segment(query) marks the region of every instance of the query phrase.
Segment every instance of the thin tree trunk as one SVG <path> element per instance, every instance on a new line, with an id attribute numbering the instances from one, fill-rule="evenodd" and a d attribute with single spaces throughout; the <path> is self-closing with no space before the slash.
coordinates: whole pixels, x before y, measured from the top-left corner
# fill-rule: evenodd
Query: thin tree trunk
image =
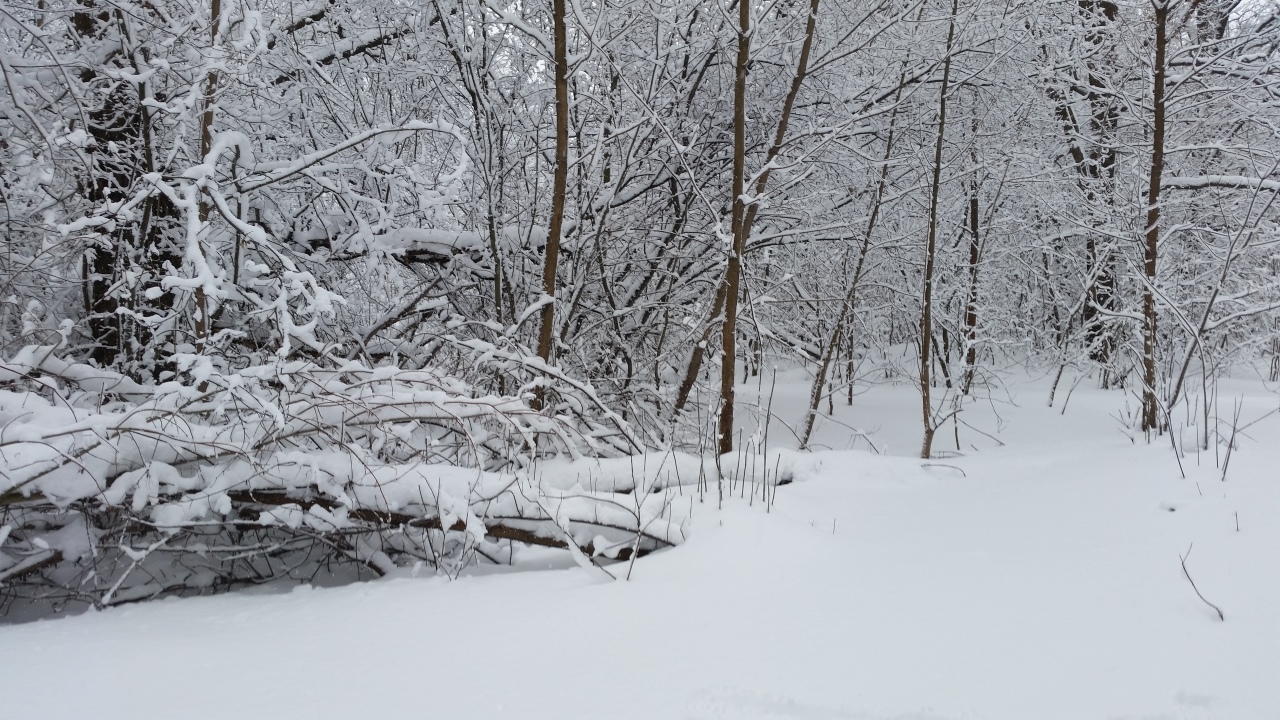
<path id="1" fill-rule="evenodd" d="M 935 429 L 933 423 L 930 386 L 932 325 L 932 289 L 935 264 L 938 211 L 947 104 L 952 59 L 951 54 L 959 0 L 953 0 L 951 16 L 949 22 L 939 100 L 939 115 L 931 189 L 929 219 L 925 253 L 925 264 L 923 276 L 922 307 L 920 326 L 920 377 L 923 427 L 924 431 L 921 453 L 922 458 L 930 458 Z"/>
<path id="2" fill-rule="evenodd" d="M 1144 264 L 1143 315 L 1143 368 L 1142 429 L 1148 432 L 1157 431 L 1159 427 L 1156 391 L 1156 343 L 1157 323 L 1154 288 L 1157 274 L 1157 256 L 1159 235 L 1161 178 L 1164 161 L 1165 121 L 1165 88 L 1168 0 L 1155 0 L 1154 4 L 1155 36 L 1153 86 L 1153 118 L 1152 153 L 1146 224 Z"/>
<path id="3" fill-rule="evenodd" d="M 806 449 L 810 440 L 822 394 L 832 360 L 840 344 L 839 340 L 855 304 L 856 292 L 860 282 L 874 229 L 878 220 L 883 195 L 887 182 L 888 167 L 893 147 L 898 109 L 896 102 L 900 98 L 902 82 L 890 119 L 881 169 L 871 211 L 851 281 L 830 338 L 820 360 L 811 390 L 809 409 L 799 443 L 800 449 Z M 844 380 L 849 385 L 849 404 L 852 405 L 852 369 Z M 852 368 L 852 342 L 848 342 L 849 367 Z"/>
<path id="4" fill-rule="evenodd" d="M 783 149 L 791 113 L 808 71 L 808 62 L 811 52 L 820 0 L 811 0 L 802 49 L 797 64 L 797 71 L 785 100 L 773 143 L 766 155 L 765 168 L 758 178 L 755 187 L 755 196 L 764 195 L 771 173 L 770 164 Z M 710 317 L 710 325 L 694 348 L 677 396 L 674 409 L 677 414 L 683 410 L 700 371 L 705 355 L 706 342 L 710 339 L 715 321 L 725 304 L 729 279 L 727 271 L 725 280 L 718 286 Z M 757 215 L 759 205 L 753 204 L 747 211 L 742 223 L 742 250 L 736 250 L 738 233 L 734 231 L 735 254 L 740 262 L 740 257 Z M 742 36 L 740 35 L 739 59 L 745 93 L 745 75 L 747 59 L 743 57 Z M 744 27 L 743 20 L 749 25 L 749 5 L 739 8 L 740 28 Z M 738 117 L 737 77 L 735 79 L 735 124 Z M 735 125 L 735 163 L 737 159 L 737 125 Z M 740 179 L 735 174 L 735 181 Z"/>
<path id="5" fill-rule="evenodd" d="M 801 52 L 797 64 L 797 69 L 785 100 L 774 140 L 765 158 L 765 167 L 757 179 L 754 190 L 755 197 L 761 197 L 766 190 L 771 173 L 771 165 L 783 148 L 791 114 L 800 90 L 807 76 L 809 59 L 814 39 L 820 0 L 811 0 Z M 754 203 L 747 210 L 745 224 L 748 234 L 755 223 L 759 207 L 759 203 Z"/>
<path id="6" fill-rule="evenodd" d="M 725 286 L 722 282 L 718 287 L 713 303 L 709 322 L 698 342 L 694 346 L 687 368 L 677 393 L 674 409 L 676 413 L 681 412 L 686 405 L 701 369 L 707 345 L 715 327 L 715 321 L 720 315 L 723 309 L 725 293 Z"/>
<path id="7" fill-rule="evenodd" d="M 722 349 L 720 411 L 718 427 L 718 447 L 721 454 L 731 452 L 733 448 L 734 390 L 736 350 L 736 315 L 740 292 L 741 260 L 745 248 L 746 236 L 744 191 L 745 179 L 745 99 L 750 47 L 750 0 L 739 0 L 739 27 L 734 92 L 734 135 L 732 196 L 732 246 L 728 260 L 725 283 L 725 316 L 722 326 Z"/>
<path id="8" fill-rule="evenodd" d="M 553 0 L 554 47 L 556 126 L 555 153 L 551 213 L 545 251 L 543 279 L 543 293 L 549 299 L 541 308 L 541 324 L 537 351 L 539 358 L 547 364 L 551 363 L 554 328 L 554 300 L 567 185 L 569 100 L 567 51 L 566 6 L 565 0 Z M 544 397 L 540 391 L 534 400 L 534 409 L 541 409 Z"/>
<path id="9" fill-rule="evenodd" d="M 208 74 L 206 80 L 204 104 L 200 125 L 200 139 L 201 161 L 205 161 L 212 148 L 212 128 L 214 117 L 214 98 L 218 84 L 218 72 L 212 69 Z M 207 298 L 203 287 L 197 286 L 194 291 L 196 310 L 194 324 L 196 345 L 198 352 L 203 352 L 210 332 L 210 323 Z M 221 13 L 221 0 L 211 0 L 211 21 L 210 38 L 211 46 L 216 46 L 220 29 Z M 201 226 L 208 222 L 211 209 L 209 203 L 202 200 L 198 206 L 198 214 Z M 204 383 L 200 384 L 201 391 L 204 387 Z"/>
<path id="10" fill-rule="evenodd" d="M 965 312 L 965 345 L 964 374 L 961 385 L 962 395 L 969 395 L 976 369 L 977 353 L 977 313 L 980 252 L 978 183 L 976 176 L 971 182 L 968 212 L 969 254 L 968 271 L 969 284 Z"/>

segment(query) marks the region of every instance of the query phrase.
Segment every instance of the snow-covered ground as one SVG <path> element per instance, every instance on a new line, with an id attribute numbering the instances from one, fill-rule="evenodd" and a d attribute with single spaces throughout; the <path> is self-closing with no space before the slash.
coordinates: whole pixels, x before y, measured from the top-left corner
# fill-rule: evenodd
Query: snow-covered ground
<path id="1" fill-rule="evenodd" d="M 795 460 L 797 482 L 778 488 L 773 507 L 735 497 L 696 505 L 687 543 L 636 562 L 630 581 L 601 582 L 558 551 L 528 551 L 520 568 L 451 580 L 405 577 L 343 587 L 165 601 L 0 629 L 0 718 L 591 718 L 852 718 L 1034 720 L 1106 718 L 1280 719 L 1280 415 L 1271 415 L 1244 430 L 1223 479 L 1224 446 L 1197 453 L 1188 438 L 1181 471 L 1166 436 L 1149 445 L 1123 428 L 1127 397 L 1084 380 L 1059 412 L 1074 379 L 1067 373 L 1055 409 L 1046 407 L 1047 380 L 1016 382 L 1000 403 L 975 405 L 962 414 L 961 454 L 927 462 L 909 457 L 918 450 L 918 399 L 909 387 L 877 387 L 819 424 L 815 442 L 830 449 Z M 1218 418 L 1228 435 L 1238 399 L 1241 426 L 1275 409 L 1279 400 L 1257 382 L 1224 381 Z M 779 374 L 770 444 L 786 446 L 808 391 L 800 374 Z M 1225 622 L 1196 595 L 1179 561 L 1192 548 L 1185 565 L 1202 595 L 1223 610 Z M 743 408 L 771 386 L 767 380 L 742 389 Z M 955 451 L 955 435 L 948 424 L 935 447 Z M 884 455 L 876 455 L 849 428 L 865 429 Z"/>

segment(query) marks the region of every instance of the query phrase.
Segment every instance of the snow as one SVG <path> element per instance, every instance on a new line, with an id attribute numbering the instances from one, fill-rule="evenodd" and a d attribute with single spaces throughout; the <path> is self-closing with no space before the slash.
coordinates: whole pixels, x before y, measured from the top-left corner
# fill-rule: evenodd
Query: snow
<path id="1" fill-rule="evenodd" d="M 530 718 L 801 718 L 1042 720 L 1096 718 L 1280 718 L 1280 442 L 1280 415 L 1269 415 L 1244 431 L 1223 479 L 1224 446 L 1198 452 L 1182 427 L 1184 480 L 1167 436 L 1148 444 L 1122 424 L 1127 396 L 1082 382 L 1060 413 L 1073 379 L 1067 376 L 1051 409 L 1046 380 L 1012 382 L 1008 398 L 967 408 L 961 418 L 1002 443 L 961 425 L 962 454 L 925 462 L 908 456 L 918 445 L 918 401 L 910 387 L 876 387 L 816 426 L 815 445 L 832 449 L 789 457 L 794 483 L 780 487 L 769 509 L 738 485 L 718 509 L 714 480 L 704 503 L 694 502 L 686 543 L 635 561 L 629 581 L 602 582 L 561 550 L 526 549 L 513 568 L 484 567 L 457 580 L 407 575 L 337 588 L 300 587 L 139 604 L 75 617 L 0 627 L 0 693 L 6 718 L 362 718 L 385 717 Z M 770 442 L 784 447 L 808 396 L 802 375 L 782 373 L 774 393 Z M 1218 388 L 1223 409 L 1241 399 L 1241 426 L 1277 408 L 1277 399 L 1258 383 L 1235 379 Z M 740 388 L 746 434 L 754 429 L 748 406 L 769 396 L 767 380 Z M 874 454 L 848 428 L 861 428 L 898 456 Z M 1226 614 L 1224 622 L 1196 596 L 1182 569 L 1180 555 L 1200 591 Z M 592 484 L 623 476 L 612 460 L 591 473 Z M 950 424 L 939 432 L 938 448 L 955 447 Z M 607 566 L 624 576 L 628 563 Z"/>

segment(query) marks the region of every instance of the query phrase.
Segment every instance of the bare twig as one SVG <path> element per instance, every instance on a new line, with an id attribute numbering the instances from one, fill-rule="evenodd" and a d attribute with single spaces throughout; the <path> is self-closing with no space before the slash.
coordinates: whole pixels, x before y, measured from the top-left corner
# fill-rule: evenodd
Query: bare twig
<path id="1" fill-rule="evenodd" d="M 1198 589 L 1187 568 L 1186 563 L 1194 544 L 1190 545 L 1186 554 L 1180 556 L 1181 565 L 1184 575 L 1199 598 L 1203 602 L 1215 611 L 1221 622 L 1226 620 L 1223 611 L 1216 605 L 1205 598 Z"/>
<path id="2" fill-rule="evenodd" d="M 967 478 L 967 475 L 962 468 L 953 465 L 940 463 L 922 463 L 921 468 L 932 467 L 940 467 L 954 470 L 958 472 L 963 476 Z"/>
<path id="3" fill-rule="evenodd" d="M 1239 426 L 1239 420 L 1241 411 L 1242 403 L 1238 401 L 1234 405 L 1234 409 L 1232 426 L 1232 430 L 1226 449 L 1220 480 L 1225 482 L 1229 465 L 1236 439 Z"/>

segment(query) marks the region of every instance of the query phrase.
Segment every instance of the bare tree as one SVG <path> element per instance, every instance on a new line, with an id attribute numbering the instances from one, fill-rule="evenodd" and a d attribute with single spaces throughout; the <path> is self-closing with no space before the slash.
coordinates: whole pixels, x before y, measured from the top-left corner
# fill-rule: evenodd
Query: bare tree
<path id="1" fill-rule="evenodd" d="M 933 331 L 933 291 L 939 216 L 938 209 L 941 181 L 945 132 L 947 119 L 947 104 L 952 63 L 952 53 L 958 9 L 958 0 L 952 0 L 951 13 L 949 17 L 938 103 L 938 115 L 936 137 L 933 159 L 927 231 L 922 282 L 919 344 L 920 350 L 919 380 L 922 403 L 923 435 L 921 458 L 931 458 L 935 430 L 933 406 L 931 400 L 931 382 Z"/>

